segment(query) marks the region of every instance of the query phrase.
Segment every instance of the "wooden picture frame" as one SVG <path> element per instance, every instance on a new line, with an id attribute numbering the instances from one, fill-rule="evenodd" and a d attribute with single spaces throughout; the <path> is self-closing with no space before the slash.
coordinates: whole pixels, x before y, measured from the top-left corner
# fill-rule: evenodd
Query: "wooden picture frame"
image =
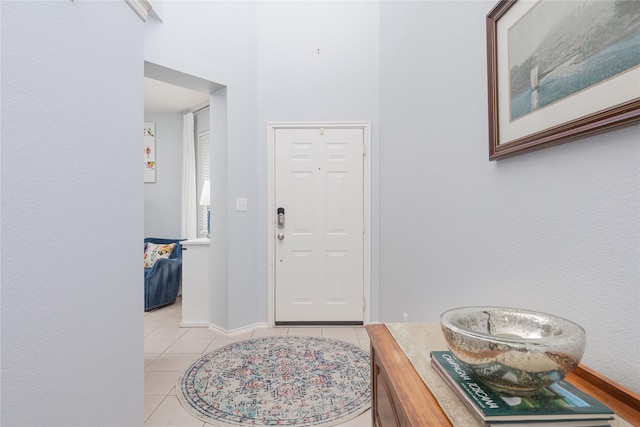
<path id="1" fill-rule="evenodd" d="M 640 2 L 598 2 L 586 0 L 576 0 L 569 2 L 502 0 L 486 16 L 488 77 L 489 159 L 495 160 L 561 143 L 616 127 L 631 124 L 640 118 Z"/>

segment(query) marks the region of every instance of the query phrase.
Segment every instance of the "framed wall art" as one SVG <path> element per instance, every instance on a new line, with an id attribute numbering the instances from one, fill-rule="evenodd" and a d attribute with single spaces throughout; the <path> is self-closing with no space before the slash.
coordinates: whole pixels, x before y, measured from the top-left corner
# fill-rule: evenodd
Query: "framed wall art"
<path id="1" fill-rule="evenodd" d="M 156 183 L 156 156 L 155 149 L 156 151 L 155 142 L 155 123 L 151 122 L 145 122 L 143 130 L 144 163 L 144 183 Z"/>
<path id="2" fill-rule="evenodd" d="M 640 119 L 640 1 L 619 0 L 605 1 L 582 0 L 564 1 L 538 0 L 501 0 L 486 16 L 487 42 L 489 123 L 489 159 L 498 159 L 545 147 L 631 123 Z"/>

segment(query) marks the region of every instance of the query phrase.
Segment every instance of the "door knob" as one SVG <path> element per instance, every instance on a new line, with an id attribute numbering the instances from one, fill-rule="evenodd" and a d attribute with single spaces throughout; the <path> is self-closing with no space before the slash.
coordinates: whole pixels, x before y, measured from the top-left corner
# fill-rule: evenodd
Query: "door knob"
<path id="1" fill-rule="evenodd" d="M 278 240 L 282 241 L 284 238 L 285 237 L 283 233 L 278 233 L 277 236 Z"/>

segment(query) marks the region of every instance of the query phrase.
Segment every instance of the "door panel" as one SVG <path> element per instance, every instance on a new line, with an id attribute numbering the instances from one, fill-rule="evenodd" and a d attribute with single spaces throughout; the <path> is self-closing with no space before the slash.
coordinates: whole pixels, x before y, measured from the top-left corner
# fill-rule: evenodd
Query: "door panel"
<path id="1" fill-rule="evenodd" d="M 363 154 L 364 134 L 362 129 L 283 128 L 275 130 L 275 206 L 285 208 L 285 224 L 283 228 L 276 227 L 275 256 L 275 322 L 363 322 L 364 262 L 363 233 Z"/>

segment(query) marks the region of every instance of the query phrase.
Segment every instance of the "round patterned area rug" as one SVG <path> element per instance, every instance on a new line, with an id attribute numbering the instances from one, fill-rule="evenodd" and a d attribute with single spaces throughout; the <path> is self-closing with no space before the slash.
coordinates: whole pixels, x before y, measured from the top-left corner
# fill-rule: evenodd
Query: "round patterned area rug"
<path id="1" fill-rule="evenodd" d="M 272 336 L 237 342 L 218 349 L 202 357 L 192 364 L 178 381 L 177 387 L 179 400 L 189 413 L 206 422 L 218 426 L 333 426 L 359 415 L 370 407 L 370 354 L 357 346 L 341 341 L 319 337 L 289 336 Z"/>

